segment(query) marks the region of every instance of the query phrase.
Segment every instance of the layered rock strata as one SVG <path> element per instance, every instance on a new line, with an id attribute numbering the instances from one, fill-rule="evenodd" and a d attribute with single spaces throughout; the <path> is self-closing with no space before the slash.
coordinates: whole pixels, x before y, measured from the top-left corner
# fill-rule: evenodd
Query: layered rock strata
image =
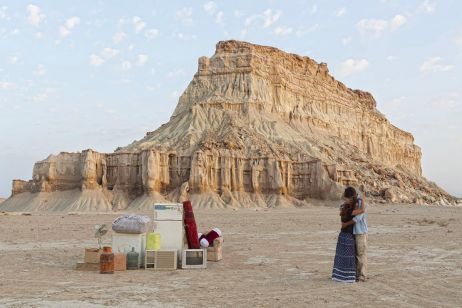
<path id="1" fill-rule="evenodd" d="M 376 102 L 370 93 L 350 89 L 330 75 L 325 63 L 318 64 L 310 58 L 286 53 L 275 48 L 236 41 L 224 41 L 217 44 L 216 53 L 210 58 L 201 56 L 197 73 L 181 97 L 170 121 L 140 140 L 109 154 L 87 150 L 80 153 L 59 153 L 35 164 L 32 181 L 13 180 L 12 196 L 0 208 L 7 210 L 43 209 L 54 210 L 85 210 L 102 211 L 146 208 L 156 201 L 180 201 L 190 198 L 196 206 L 205 207 L 245 206 L 300 206 L 308 203 L 311 198 L 323 199 L 339 197 L 344 185 L 356 185 L 371 198 L 402 202 L 452 204 L 455 199 L 437 186 L 422 177 L 420 148 L 416 146 L 412 135 L 392 125 L 376 108 Z M 63 198 L 72 199 L 71 205 L 63 203 Z M 63 196 L 72 192 L 73 198 Z"/>

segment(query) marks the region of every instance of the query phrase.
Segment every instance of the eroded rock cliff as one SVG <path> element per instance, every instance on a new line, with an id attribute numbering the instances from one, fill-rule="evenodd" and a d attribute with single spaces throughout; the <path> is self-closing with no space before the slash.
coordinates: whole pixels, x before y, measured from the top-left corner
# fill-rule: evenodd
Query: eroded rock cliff
<path id="1" fill-rule="evenodd" d="M 113 209 L 144 208 L 156 201 L 179 201 L 190 198 L 196 206 L 209 207 L 242 206 L 302 206 L 311 198 L 323 199 L 339 197 L 344 185 L 356 185 L 372 199 L 385 199 L 391 202 L 402 202 L 447 204 L 454 203 L 454 198 L 432 183 L 422 177 L 420 147 L 416 146 L 412 135 L 392 125 L 376 108 L 376 102 L 370 93 L 350 89 L 330 75 L 326 63 L 319 64 L 310 58 L 286 53 L 275 48 L 236 41 L 224 41 L 217 44 L 216 52 L 211 58 L 200 57 L 198 71 L 181 97 L 169 122 L 149 133 L 142 139 L 108 154 L 87 150 L 80 153 L 59 153 L 35 164 L 32 181 L 13 180 L 12 197 L 2 204 L 1 210 L 52 209 L 107 211 Z M 73 199 L 67 204 L 63 198 Z"/>

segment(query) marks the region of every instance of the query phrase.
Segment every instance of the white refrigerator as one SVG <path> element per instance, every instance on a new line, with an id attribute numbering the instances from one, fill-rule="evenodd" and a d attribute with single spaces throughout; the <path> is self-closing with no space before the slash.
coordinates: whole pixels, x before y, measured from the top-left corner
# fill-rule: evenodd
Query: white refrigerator
<path id="1" fill-rule="evenodd" d="M 177 250 L 177 254 L 178 260 L 181 265 L 181 258 L 185 243 L 185 233 L 183 219 L 183 205 L 180 203 L 155 203 L 154 206 L 153 228 L 155 232 L 160 234 L 160 250 Z"/>

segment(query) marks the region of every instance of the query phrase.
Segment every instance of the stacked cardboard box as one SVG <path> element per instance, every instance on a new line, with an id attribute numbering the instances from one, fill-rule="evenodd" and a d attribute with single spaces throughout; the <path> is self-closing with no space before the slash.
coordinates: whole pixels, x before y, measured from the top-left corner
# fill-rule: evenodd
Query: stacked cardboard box
<path id="1" fill-rule="evenodd" d="M 127 254 L 125 253 L 114 253 L 114 270 L 117 271 L 125 271 L 127 266 Z"/>
<path id="2" fill-rule="evenodd" d="M 217 237 L 213 242 L 213 247 L 208 247 L 207 250 L 207 261 L 217 262 L 221 260 L 222 260 L 222 251 L 223 237 Z"/>
<path id="3" fill-rule="evenodd" d="M 84 259 L 83 263 L 82 261 L 77 262 L 76 267 L 77 270 L 90 271 L 94 271 L 99 270 L 100 256 L 102 252 L 102 249 L 94 248 L 86 248 L 85 251 Z"/>

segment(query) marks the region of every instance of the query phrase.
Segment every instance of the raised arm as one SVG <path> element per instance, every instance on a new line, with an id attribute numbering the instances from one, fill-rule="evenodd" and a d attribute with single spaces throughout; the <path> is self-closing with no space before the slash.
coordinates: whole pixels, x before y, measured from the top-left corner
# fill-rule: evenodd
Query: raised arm
<path id="1" fill-rule="evenodd" d="M 352 211 L 352 215 L 355 216 L 365 213 L 365 209 L 366 205 L 363 198 L 362 200 L 362 198 L 358 200 L 358 207 L 356 208 Z"/>

